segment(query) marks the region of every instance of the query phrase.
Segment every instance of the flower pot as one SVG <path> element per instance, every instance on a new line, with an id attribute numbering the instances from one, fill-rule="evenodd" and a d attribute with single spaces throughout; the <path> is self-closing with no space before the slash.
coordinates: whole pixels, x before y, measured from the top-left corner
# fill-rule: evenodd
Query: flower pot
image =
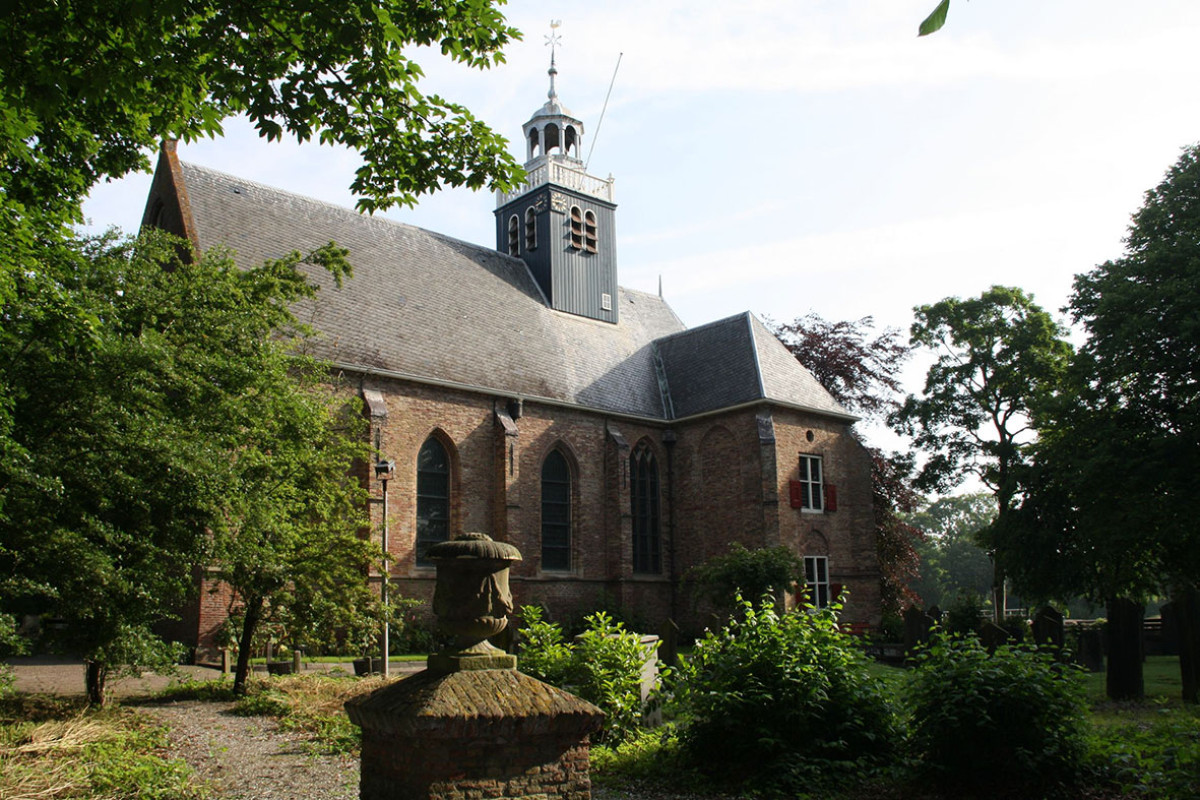
<path id="1" fill-rule="evenodd" d="M 379 671 L 382 666 L 382 659 L 377 659 L 373 657 L 365 657 L 353 660 L 353 665 L 356 676 L 363 677 Z"/>

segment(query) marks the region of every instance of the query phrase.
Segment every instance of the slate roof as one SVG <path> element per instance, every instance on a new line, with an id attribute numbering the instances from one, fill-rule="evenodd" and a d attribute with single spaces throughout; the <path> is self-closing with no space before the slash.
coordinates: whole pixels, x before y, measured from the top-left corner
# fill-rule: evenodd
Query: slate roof
<path id="1" fill-rule="evenodd" d="M 237 263 L 246 267 L 298 250 L 306 252 L 332 241 L 348 249 L 355 273 L 339 290 L 320 269 L 312 273 L 322 287 L 316 300 L 296 311 L 320 332 L 312 352 L 343 367 L 465 387 L 500 395 L 557 401 L 592 409 L 658 419 L 678 418 L 763 399 L 851 418 L 757 319 L 747 313 L 688 330 L 661 297 L 620 288 L 618 325 L 551 310 L 523 261 L 495 251 L 381 217 L 377 218 L 191 164 L 173 162 L 183 186 L 180 199 L 187 228 L 202 251 L 221 244 L 235 250 Z M 661 383 L 656 360 L 666 379 Z"/>
<path id="2" fill-rule="evenodd" d="M 665 337 L 656 342 L 669 392 L 669 404 L 677 419 L 761 400 L 822 412 L 845 418 L 852 418 L 754 314 L 747 312 Z"/>

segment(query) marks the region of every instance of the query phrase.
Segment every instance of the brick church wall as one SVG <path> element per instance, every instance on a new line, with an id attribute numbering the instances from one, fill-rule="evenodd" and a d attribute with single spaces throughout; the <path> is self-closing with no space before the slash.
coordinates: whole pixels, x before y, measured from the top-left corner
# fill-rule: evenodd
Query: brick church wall
<path id="1" fill-rule="evenodd" d="M 775 422 L 781 542 L 802 555 L 827 556 L 829 560 L 830 582 L 844 585 L 850 593 L 843 616 L 845 622 L 876 625 L 880 622 L 879 572 L 875 546 L 871 486 L 871 461 L 865 449 L 849 432 L 845 423 L 787 410 L 775 411 Z M 837 487 L 837 510 L 813 513 L 789 507 L 788 482 L 799 478 L 799 456 L 803 455 L 821 455 L 825 482 Z"/>
<path id="2" fill-rule="evenodd" d="M 507 432 L 496 416 L 507 409 L 507 398 L 372 376 L 362 386 L 382 392 L 387 408 L 387 419 L 377 420 L 381 454 L 397 465 L 388 486 L 388 524 L 392 594 L 431 601 L 435 568 L 415 565 L 417 453 L 430 435 L 438 438 L 451 459 L 451 534 L 477 531 L 516 545 L 525 559 L 512 568 L 511 582 L 516 604 L 544 604 L 551 619 L 570 623 L 599 608 L 627 610 L 645 632 L 660 633 L 670 618 L 687 633 L 698 631 L 710 619 L 705 608 L 697 607 L 681 581 L 687 570 L 727 551 L 735 541 L 751 548 L 785 544 L 801 555 L 828 555 L 832 581 L 846 585 L 852 593 L 847 620 L 878 623 L 878 575 L 874 550 L 869 458 L 843 422 L 788 409 L 751 407 L 666 426 L 610 417 L 585 410 L 526 401 Z M 661 575 L 634 574 L 628 459 L 641 441 L 652 448 L 660 471 Z M 541 468 L 548 454 L 555 449 L 564 454 L 571 471 L 572 552 L 569 571 L 544 569 L 541 562 Z M 826 482 L 838 486 L 838 511 L 812 514 L 789 507 L 788 482 L 796 478 L 799 453 L 822 455 Z M 230 606 L 228 590 L 202 592 L 197 621 L 202 642 L 210 645 Z M 380 535 L 382 507 L 371 505 L 371 536 Z M 363 471 L 373 496 L 379 497 L 381 488 L 370 469 Z M 765 414 L 774 422 L 766 439 L 760 417 Z"/>

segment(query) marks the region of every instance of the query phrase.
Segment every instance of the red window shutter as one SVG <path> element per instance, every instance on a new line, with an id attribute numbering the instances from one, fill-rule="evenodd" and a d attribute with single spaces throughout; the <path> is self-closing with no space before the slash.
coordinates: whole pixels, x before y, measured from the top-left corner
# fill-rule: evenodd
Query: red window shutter
<path id="1" fill-rule="evenodd" d="M 803 502 L 804 486 L 799 480 L 791 480 L 789 483 L 789 488 L 790 506 L 793 508 L 803 508 Z"/>
<path id="2" fill-rule="evenodd" d="M 825 484 L 824 491 L 825 510 L 828 512 L 833 512 L 837 511 L 837 486 L 830 484 Z"/>
<path id="3" fill-rule="evenodd" d="M 843 584 L 839 583 L 830 583 L 830 601 L 834 602 L 838 600 L 843 590 Z"/>

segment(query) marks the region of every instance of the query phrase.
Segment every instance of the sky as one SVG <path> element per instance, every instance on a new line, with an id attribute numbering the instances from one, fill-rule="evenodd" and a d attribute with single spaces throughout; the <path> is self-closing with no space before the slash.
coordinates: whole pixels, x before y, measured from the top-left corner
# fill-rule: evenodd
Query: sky
<path id="1" fill-rule="evenodd" d="M 581 2 L 513 1 L 504 12 L 525 37 L 506 48 L 507 64 L 482 73 L 449 63 L 434 51 L 421 55 L 426 90 L 462 103 L 511 141 L 519 161 L 525 158 L 520 126 L 546 101 L 549 20 L 561 20 L 557 86 L 561 101 L 586 124 L 582 150 L 594 175 L 615 176 L 620 284 L 662 294 L 688 326 L 746 311 L 783 322 L 813 311 L 832 321 L 872 316 L 878 325 L 908 330 L 915 305 L 979 294 L 994 283 L 1022 287 L 1055 314 L 1069 298 L 1073 276 L 1119 255 L 1130 216 L 1185 146 L 1200 140 L 1200 3 L 1190 0 L 953 0 L 945 29 L 922 39 L 915 32 L 937 0 L 678 0 Z M 357 155 L 325 146 L 268 143 L 235 119 L 220 139 L 179 146 L 181 159 L 348 207 Z M 495 246 L 492 193 L 446 190 L 386 216 L 482 245 Z M 94 228 L 137 229 L 151 177 L 139 174 L 95 189 L 84 209 Z M 905 375 L 911 391 L 919 390 L 921 368 Z"/>

